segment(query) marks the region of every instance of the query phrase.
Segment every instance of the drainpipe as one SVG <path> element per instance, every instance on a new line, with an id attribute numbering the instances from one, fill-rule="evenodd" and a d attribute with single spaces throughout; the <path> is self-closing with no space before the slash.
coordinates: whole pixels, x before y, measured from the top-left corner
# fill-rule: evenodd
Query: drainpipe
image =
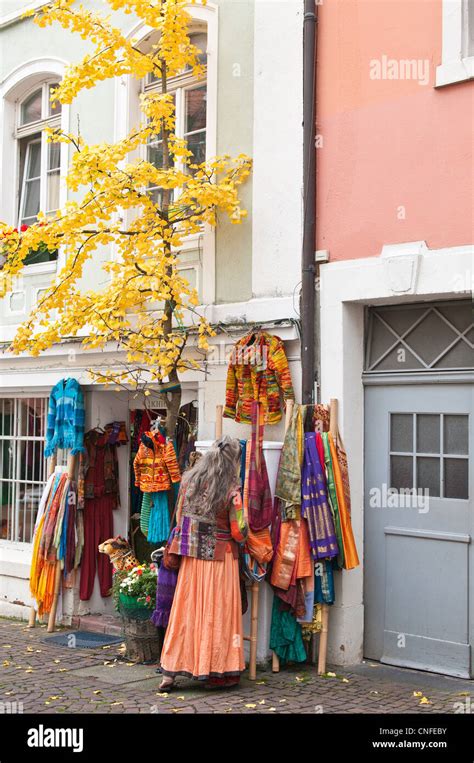
<path id="1" fill-rule="evenodd" d="M 316 290 L 315 286 L 316 268 L 315 256 L 316 244 L 316 148 L 315 144 L 316 130 L 316 63 L 317 41 L 317 6 L 315 0 L 304 0 L 303 61 L 303 167 L 304 174 L 303 192 L 303 217 L 304 221 L 302 263 L 301 325 L 302 341 L 302 404 L 311 404 L 315 402 L 316 360 Z"/>

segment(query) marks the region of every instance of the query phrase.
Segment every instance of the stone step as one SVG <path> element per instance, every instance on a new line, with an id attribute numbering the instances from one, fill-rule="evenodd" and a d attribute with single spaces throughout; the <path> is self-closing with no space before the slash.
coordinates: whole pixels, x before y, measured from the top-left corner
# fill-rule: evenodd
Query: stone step
<path id="1" fill-rule="evenodd" d="M 82 631 L 102 633 L 119 636 L 122 635 L 122 623 L 120 619 L 112 615 L 91 614 L 91 615 L 78 616 L 73 619 L 72 626 L 78 630 Z"/>

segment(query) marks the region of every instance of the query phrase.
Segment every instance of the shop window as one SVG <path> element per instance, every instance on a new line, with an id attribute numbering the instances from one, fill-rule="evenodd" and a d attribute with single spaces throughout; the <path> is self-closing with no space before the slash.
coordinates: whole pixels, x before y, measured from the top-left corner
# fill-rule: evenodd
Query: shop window
<path id="1" fill-rule="evenodd" d="M 28 543 L 32 542 L 35 521 L 40 501 L 47 479 L 47 464 L 44 454 L 45 428 L 48 403 L 48 397 L 37 397 L 33 398 L 0 398 L 0 469 L 1 517 L 1 539 L 5 540 Z M 61 451 L 58 455 L 58 463 L 63 463 L 65 456 Z"/>

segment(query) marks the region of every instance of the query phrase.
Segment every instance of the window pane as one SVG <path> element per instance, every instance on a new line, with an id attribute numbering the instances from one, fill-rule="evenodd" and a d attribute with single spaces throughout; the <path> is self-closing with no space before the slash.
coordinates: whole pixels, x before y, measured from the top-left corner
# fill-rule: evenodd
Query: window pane
<path id="1" fill-rule="evenodd" d="M 28 161 L 27 166 L 27 179 L 37 178 L 40 176 L 41 168 L 41 142 L 33 142 L 28 145 L 27 154 Z"/>
<path id="2" fill-rule="evenodd" d="M 23 102 L 21 106 L 21 114 L 20 123 L 23 125 L 28 124 L 41 119 L 42 115 L 42 91 L 41 88 L 36 91 Z"/>
<path id="3" fill-rule="evenodd" d="M 440 416 L 428 414 L 417 414 L 417 451 L 425 453 L 440 453 Z"/>
<path id="4" fill-rule="evenodd" d="M 406 452 L 413 452 L 413 418 L 412 414 L 391 414 L 391 451 Z"/>
<path id="5" fill-rule="evenodd" d="M 445 415 L 444 420 L 444 453 L 451 454 L 468 455 L 468 416 L 464 415 Z"/>
<path id="6" fill-rule="evenodd" d="M 161 169 L 163 166 L 163 149 L 161 143 L 155 143 L 157 144 L 147 146 L 147 161 L 154 165 L 157 169 Z"/>
<path id="7" fill-rule="evenodd" d="M 186 127 L 185 132 L 187 133 L 202 129 L 206 127 L 206 86 L 201 87 L 186 91 Z"/>
<path id="8" fill-rule="evenodd" d="M 58 101 L 51 102 L 50 98 L 53 90 L 57 89 L 57 83 L 49 85 L 48 96 L 48 113 L 51 117 L 57 115 L 61 113 L 61 103 Z"/>
<path id="9" fill-rule="evenodd" d="M 403 456 L 391 456 L 391 478 L 390 487 L 394 488 L 398 490 L 406 488 L 411 489 L 413 488 L 413 460 L 411 457 Z"/>
<path id="10" fill-rule="evenodd" d="M 56 169 L 60 169 L 60 143 L 49 143 L 48 146 L 48 170 Z"/>
<path id="11" fill-rule="evenodd" d="M 187 137 L 187 141 L 188 143 L 187 148 L 191 151 L 193 155 L 191 163 L 199 164 L 205 162 L 206 158 L 206 133 L 205 132 L 196 133 Z"/>
<path id="12" fill-rule="evenodd" d="M 452 459 L 448 458 L 444 460 L 444 494 L 445 498 L 464 499 L 469 499 L 468 488 L 468 459 Z"/>
<path id="13" fill-rule="evenodd" d="M 46 212 L 56 211 L 59 207 L 60 174 L 58 171 L 48 173 L 47 180 L 47 205 Z"/>
<path id="14" fill-rule="evenodd" d="M 22 214 L 23 219 L 34 218 L 35 220 L 39 211 L 40 197 L 40 180 L 38 179 L 26 183 L 24 200 L 23 215 Z"/>
<path id="15" fill-rule="evenodd" d="M 207 34 L 204 32 L 198 32 L 190 35 L 190 39 L 191 43 L 197 47 L 201 52 L 198 56 L 199 63 L 203 65 L 207 64 Z"/>
<path id="16" fill-rule="evenodd" d="M 417 460 L 417 489 L 428 490 L 431 497 L 440 497 L 440 459 L 436 458 L 431 458 L 419 457 Z"/>

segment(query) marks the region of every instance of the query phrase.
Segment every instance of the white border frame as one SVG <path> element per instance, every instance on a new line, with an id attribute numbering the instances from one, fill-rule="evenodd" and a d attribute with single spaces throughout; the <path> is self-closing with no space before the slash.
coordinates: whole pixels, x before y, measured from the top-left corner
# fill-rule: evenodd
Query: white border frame
<path id="1" fill-rule="evenodd" d="M 467 19 L 466 0 L 442 0 L 442 63 L 436 69 L 436 82 L 435 87 L 442 87 L 447 85 L 470 80 L 474 78 L 474 56 L 466 55 Z"/>

